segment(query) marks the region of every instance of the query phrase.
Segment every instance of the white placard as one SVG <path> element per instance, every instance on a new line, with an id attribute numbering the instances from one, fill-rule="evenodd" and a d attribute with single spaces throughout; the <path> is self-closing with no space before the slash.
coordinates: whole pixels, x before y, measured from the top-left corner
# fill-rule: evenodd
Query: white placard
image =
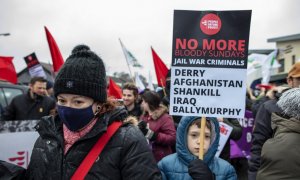
<path id="1" fill-rule="evenodd" d="M 171 115 L 186 116 L 195 116 L 233 118 L 243 118 L 245 111 L 245 103 L 248 47 L 251 17 L 251 10 L 235 11 L 202 11 L 174 10 L 172 61 L 171 68 L 170 109 L 169 111 Z"/>
<path id="2" fill-rule="evenodd" d="M 27 168 L 29 163 L 32 150 L 35 142 L 39 135 L 37 132 L 33 131 L 28 131 L 30 132 L 25 132 L 5 133 L 0 133 L 0 151 L 1 151 L 0 155 L 0 159 L 7 162 L 20 166 L 24 168 Z"/>
<path id="3" fill-rule="evenodd" d="M 40 64 L 38 64 L 30 68 L 29 69 L 29 73 L 31 77 L 42 77 L 46 78 L 46 75 L 43 68 Z"/>
<path id="4" fill-rule="evenodd" d="M 246 77 L 247 69 L 216 68 L 194 67 L 172 67 L 171 73 L 172 79 L 171 77 L 170 108 L 170 114 L 174 115 L 189 116 L 221 117 L 228 118 L 244 117 L 245 111 L 245 100 L 244 100 L 246 89 Z"/>
<path id="5" fill-rule="evenodd" d="M 227 141 L 228 140 L 233 128 L 225 123 L 221 122 L 219 122 L 220 130 L 220 137 L 218 149 L 215 155 L 217 157 L 219 157 Z"/>

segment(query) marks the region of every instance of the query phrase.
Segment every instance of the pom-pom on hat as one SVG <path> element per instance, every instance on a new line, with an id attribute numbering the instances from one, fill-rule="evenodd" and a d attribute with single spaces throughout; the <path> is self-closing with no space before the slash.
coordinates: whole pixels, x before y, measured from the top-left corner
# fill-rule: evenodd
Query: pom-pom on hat
<path id="1" fill-rule="evenodd" d="M 55 97 L 62 93 L 73 94 L 85 96 L 89 97 L 99 102 L 106 102 L 107 98 L 107 94 L 106 89 L 107 85 L 105 67 L 103 62 L 101 58 L 96 55 L 93 51 L 91 51 L 89 47 L 85 45 L 78 45 L 72 50 L 72 54 L 69 56 L 57 75 L 55 80 L 54 87 L 54 93 Z"/>

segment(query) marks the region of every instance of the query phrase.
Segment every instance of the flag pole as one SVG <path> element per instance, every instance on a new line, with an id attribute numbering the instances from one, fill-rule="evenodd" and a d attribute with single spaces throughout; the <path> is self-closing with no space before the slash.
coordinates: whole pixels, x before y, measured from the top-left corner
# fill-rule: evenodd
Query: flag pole
<path id="1" fill-rule="evenodd" d="M 160 79 L 161 82 L 164 95 L 165 96 L 167 96 L 164 84 L 163 83 L 163 79 Z"/>
<path id="2" fill-rule="evenodd" d="M 199 159 L 203 160 L 204 154 L 204 143 L 205 131 L 206 123 L 206 119 L 205 117 L 201 117 L 201 121 L 200 136 L 200 144 L 199 155 Z"/>
<path id="3" fill-rule="evenodd" d="M 135 82 L 133 78 L 132 74 L 128 61 L 126 54 L 125 54 L 123 45 L 119 37 L 119 41 L 121 45 L 123 53 L 125 57 L 129 71 L 130 75 L 130 77 L 133 83 L 135 83 Z"/>
<path id="4" fill-rule="evenodd" d="M 55 79 L 55 75 L 53 65 L 50 64 L 50 61 L 48 61 L 48 64 L 51 69 L 50 70 L 53 82 Z"/>

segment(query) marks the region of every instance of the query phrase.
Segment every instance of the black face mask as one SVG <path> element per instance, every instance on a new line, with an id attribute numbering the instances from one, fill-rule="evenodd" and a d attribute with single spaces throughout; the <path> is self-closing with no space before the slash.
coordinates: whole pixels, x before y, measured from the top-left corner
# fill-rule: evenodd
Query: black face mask
<path id="1" fill-rule="evenodd" d="M 93 112 L 92 105 L 91 105 L 88 107 L 83 109 L 79 109 L 63 106 L 57 105 L 57 110 L 60 118 L 62 122 L 66 125 L 69 130 L 73 131 L 77 131 L 83 128 L 92 121 L 95 116 Z"/>

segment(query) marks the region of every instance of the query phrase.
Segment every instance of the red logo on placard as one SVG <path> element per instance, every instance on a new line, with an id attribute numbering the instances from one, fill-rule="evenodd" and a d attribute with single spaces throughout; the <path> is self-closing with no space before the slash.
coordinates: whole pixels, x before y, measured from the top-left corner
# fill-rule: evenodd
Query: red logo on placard
<path id="1" fill-rule="evenodd" d="M 221 125 L 220 129 L 220 133 L 226 135 L 227 135 L 228 131 L 224 125 Z"/>
<path id="2" fill-rule="evenodd" d="M 210 13 L 208 14 L 207 14 L 203 17 L 202 18 L 200 22 L 200 27 L 203 33 L 207 34 L 208 35 L 212 35 L 216 34 L 220 31 L 222 24 L 221 20 L 217 15 Z"/>
<path id="3" fill-rule="evenodd" d="M 28 160 L 29 156 L 28 158 L 28 152 L 26 151 L 19 151 L 18 153 L 17 151 L 17 156 L 9 158 L 8 157 L 9 162 L 10 162 L 17 165 L 21 166 L 25 168 L 27 168 L 29 160 L 28 162 Z"/>

